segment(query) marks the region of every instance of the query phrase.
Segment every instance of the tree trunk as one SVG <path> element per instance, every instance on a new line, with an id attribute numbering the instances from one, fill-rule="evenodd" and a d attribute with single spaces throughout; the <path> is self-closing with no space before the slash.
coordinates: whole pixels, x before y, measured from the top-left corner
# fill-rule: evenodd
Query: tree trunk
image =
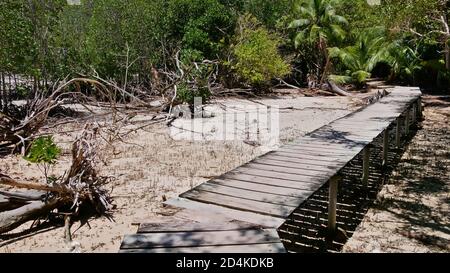
<path id="1" fill-rule="evenodd" d="M 4 72 L 1 73 L 2 87 L 2 98 L 0 98 L 3 102 L 2 108 L 3 112 L 7 112 L 8 110 L 8 95 L 9 95 L 7 91 L 6 85 L 5 76 Z"/>
<path id="2" fill-rule="evenodd" d="M 38 217 L 42 215 L 47 215 L 51 211 L 56 208 L 59 204 L 59 200 L 54 199 L 47 202 L 37 201 L 33 201 L 28 204 L 13 210 L 6 211 L 0 213 L 0 234 L 10 231 L 30 220 L 36 219 Z"/>
<path id="3" fill-rule="evenodd" d="M 320 86 L 322 85 L 325 80 L 329 69 L 330 63 L 329 54 L 328 56 L 327 41 L 322 38 L 320 38 L 319 45 L 320 50 L 323 52 L 323 58 L 321 64 L 323 63 L 323 60 L 325 60 L 325 65 L 323 65 L 323 69 L 320 81 Z"/>
<path id="4" fill-rule="evenodd" d="M 351 96 L 351 94 L 347 92 L 338 86 L 333 82 L 329 80 L 326 80 L 328 84 L 330 87 L 330 89 L 332 92 L 342 96 Z"/>
<path id="5" fill-rule="evenodd" d="M 1 76 L 0 77 L 0 111 L 3 111 L 3 99 L 2 101 L 3 94 L 2 82 L 3 83 Z"/>
<path id="6" fill-rule="evenodd" d="M 450 48 L 448 44 L 448 41 L 445 41 L 445 48 L 444 52 L 445 56 L 445 60 L 446 70 L 449 71 L 450 71 Z"/>

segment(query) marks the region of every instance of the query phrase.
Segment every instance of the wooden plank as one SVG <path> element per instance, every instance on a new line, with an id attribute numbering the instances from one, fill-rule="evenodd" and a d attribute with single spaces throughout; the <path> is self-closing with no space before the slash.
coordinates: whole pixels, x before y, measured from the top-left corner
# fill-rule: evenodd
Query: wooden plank
<path id="1" fill-rule="evenodd" d="M 312 155 L 327 156 L 342 156 L 352 154 L 355 149 L 339 150 L 335 150 L 325 147 L 321 149 L 316 148 L 316 149 L 309 147 L 301 147 L 295 146 L 285 145 L 280 148 L 276 151 L 289 152 L 289 153 L 302 154 Z"/>
<path id="2" fill-rule="evenodd" d="M 331 163 L 327 165 L 325 164 L 317 165 L 319 164 L 314 164 L 315 162 L 313 161 L 309 163 L 303 162 L 302 163 L 298 162 L 293 162 L 289 160 L 286 160 L 268 159 L 266 157 L 262 157 L 252 161 L 252 163 L 258 164 L 262 164 L 275 166 L 279 166 L 288 168 L 299 169 L 306 169 L 319 171 L 326 170 L 337 169 L 335 168 L 339 167 L 343 165 L 340 163 L 335 163 L 331 162 Z"/>
<path id="3" fill-rule="evenodd" d="M 335 166 L 339 166 L 348 162 L 343 160 L 329 161 L 325 161 L 314 159 L 308 158 L 296 157 L 280 155 L 276 153 L 272 153 L 256 159 L 255 158 L 254 162 L 263 162 L 267 161 L 268 162 L 275 162 L 275 161 L 279 162 L 297 164 L 301 164 L 311 166 L 316 166 L 320 168 L 322 167 Z"/>
<path id="4" fill-rule="evenodd" d="M 287 158 L 302 159 L 306 159 L 329 163 L 330 162 L 336 162 L 337 160 L 343 162 L 347 162 L 347 158 L 351 155 L 343 157 L 345 156 L 343 156 L 334 158 L 330 158 L 325 156 L 309 155 L 305 154 L 291 153 L 278 151 L 274 151 L 269 155 L 280 156 Z"/>
<path id="5" fill-rule="evenodd" d="M 339 152 L 344 151 L 351 151 L 354 153 L 358 153 L 363 149 L 366 144 L 365 142 L 362 143 L 343 139 L 339 139 L 323 138 L 315 136 L 311 136 L 306 140 L 297 141 L 286 144 L 286 147 L 300 148 L 305 147 L 310 147 L 308 149 L 322 149 Z M 325 133 L 319 130 L 318 129 L 317 133 Z"/>
<path id="6" fill-rule="evenodd" d="M 232 187 L 228 186 L 211 183 L 204 183 L 194 188 L 195 190 L 208 192 L 235 197 L 251 200 L 267 203 L 276 204 L 286 206 L 290 206 L 295 208 L 309 196 L 305 195 L 302 197 L 297 197 L 287 196 L 247 189 L 237 188 Z"/>
<path id="7" fill-rule="evenodd" d="M 354 142 L 358 143 L 367 144 L 366 145 L 373 141 L 374 137 L 365 137 L 354 135 L 349 134 L 345 135 L 339 134 L 338 132 L 326 131 L 318 131 L 314 133 L 311 135 L 318 138 L 327 139 L 334 139 L 335 141 L 339 141 L 348 143 L 352 143 Z"/>
<path id="8" fill-rule="evenodd" d="M 317 183 L 316 181 L 320 180 L 322 178 L 327 178 L 326 174 L 321 175 L 317 174 L 311 174 L 311 172 L 306 172 L 303 174 L 297 174 L 285 173 L 278 171 L 266 170 L 247 167 L 240 167 L 236 169 L 232 172 L 238 173 L 242 173 L 254 175 L 264 177 L 276 178 L 281 179 L 295 181 L 310 181 L 313 183 Z"/>
<path id="9" fill-rule="evenodd" d="M 345 151 L 351 149 L 362 148 L 363 146 L 364 145 L 358 146 L 350 146 L 348 147 L 345 145 L 337 143 L 327 142 L 322 141 L 318 140 L 317 141 L 311 140 L 302 140 L 300 141 L 294 141 L 284 145 L 286 147 L 299 147 L 297 148 L 307 147 L 310 149 L 328 149 L 338 151 Z"/>
<path id="10" fill-rule="evenodd" d="M 243 168 L 249 168 L 266 171 L 275 172 L 286 174 L 293 174 L 313 176 L 325 176 L 329 174 L 330 172 L 334 172 L 337 170 L 334 168 L 322 168 L 319 170 L 308 169 L 307 166 L 304 166 L 300 164 L 297 164 L 297 167 L 287 167 L 268 164 L 263 164 L 254 162 L 250 162 L 243 166 Z"/>
<path id="11" fill-rule="evenodd" d="M 184 232 L 162 233 L 153 233 L 141 234 L 125 235 L 120 248 L 123 249 L 150 248 L 183 247 L 210 246 L 250 244 L 271 243 L 277 243 L 281 242 L 275 229 L 257 229 L 255 230 L 242 230 L 220 231 L 196 232 Z"/>
<path id="12" fill-rule="evenodd" d="M 160 233 L 183 232 L 189 232 L 212 231 L 221 231 L 240 230 L 257 229 L 263 227 L 252 223 L 250 223 L 234 220 L 230 222 L 201 223 L 190 220 L 178 219 L 171 219 L 171 221 L 160 222 L 154 223 L 140 223 L 137 233 Z"/>
<path id="13" fill-rule="evenodd" d="M 309 142 L 305 143 L 301 142 L 297 143 L 289 143 L 282 146 L 283 147 L 287 148 L 291 148 L 295 150 L 303 150 L 317 152 L 315 151 L 324 152 L 336 152 L 340 153 L 355 150 L 359 148 L 360 147 L 346 147 L 343 145 L 328 143 L 328 144 L 324 142 L 320 143 L 319 140 L 316 144 Z"/>
<path id="14" fill-rule="evenodd" d="M 343 142 L 342 140 L 331 139 L 321 138 L 315 137 L 311 135 L 308 135 L 307 138 L 302 138 L 302 140 L 297 142 L 297 141 L 292 142 L 292 144 L 303 144 L 320 145 L 326 147 L 328 147 L 333 148 L 337 146 L 345 149 L 352 148 L 362 148 L 367 144 L 348 141 Z M 315 144 L 312 143 L 317 143 Z"/>
<path id="15" fill-rule="evenodd" d="M 310 188 L 305 186 L 305 190 L 302 190 L 292 188 L 288 188 L 280 186 L 279 185 L 275 186 L 264 184 L 252 181 L 250 182 L 243 181 L 230 179 L 215 179 L 208 182 L 209 183 L 213 183 L 237 188 L 241 189 L 256 190 L 261 192 L 272 193 L 285 196 L 299 197 L 303 197 L 311 195 L 314 191 L 306 190 Z"/>
<path id="16" fill-rule="evenodd" d="M 276 186 L 295 189 L 302 190 L 309 190 L 318 189 L 321 183 L 316 180 L 306 179 L 303 181 L 295 181 L 276 178 L 264 177 L 246 174 L 240 173 L 234 173 L 233 171 L 228 173 L 220 177 L 227 180 L 230 179 L 235 180 L 258 183 L 267 185 Z"/>
<path id="17" fill-rule="evenodd" d="M 166 201 L 165 204 L 168 205 L 191 210 L 196 211 L 202 214 L 204 218 L 215 217 L 213 218 L 221 217 L 249 222 L 263 226 L 277 228 L 284 222 L 284 218 L 278 217 L 268 216 L 256 213 L 233 209 L 228 208 L 216 205 L 193 201 L 188 199 L 177 197 L 179 198 L 173 198 Z"/>
<path id="18" fill-rule="evenodd" d="M 287 206 L 273 204 L 267 203 L 235 197 L 229 196 L 225 196 L 220 194 L 194 190 L 191 190 L 180 195 L 180 197 L 190 199 L 196 201 L 203 202 L 209 204 L 213 204 L 225 207 L 244 211 L 253 212 L 265 215 L 286 218 L 295 208 Z"/>
<path id="19" fill-rule="evenodd" d="M 215 246 L 187 247 L 163 248 L 141 249 L 121 249 L 118 253 L 286 253 L 283 243 L 269 243 L 265 244 L 238 245 Z"/>

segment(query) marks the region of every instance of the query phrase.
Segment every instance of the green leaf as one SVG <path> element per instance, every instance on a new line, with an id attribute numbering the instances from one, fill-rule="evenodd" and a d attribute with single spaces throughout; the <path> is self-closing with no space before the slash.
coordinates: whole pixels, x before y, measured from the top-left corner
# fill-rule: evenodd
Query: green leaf
<path id="1" fill-rule="evenodd" d="M 35 139 L 32 143 L 27 155 L 23 158 L 32 163 L 40 163 L 55 164 L 57 159 L 61 152 L 61 150 L 54 142 L 52 136 L 45 136 Z"/>

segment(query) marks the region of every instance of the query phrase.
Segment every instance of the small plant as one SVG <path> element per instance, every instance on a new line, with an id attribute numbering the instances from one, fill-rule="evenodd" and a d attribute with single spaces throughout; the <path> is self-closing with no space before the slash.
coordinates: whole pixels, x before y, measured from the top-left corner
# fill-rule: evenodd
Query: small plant
<path id="1" fill-rule="evenodd" d="M 33 141 L 27 155 L 23 158 L 32 163 L 38 164 L 38 166 L 43 172 L 45 176 L 47 182 L 50 182 L 54 180 L 54 178 L 48 176 L 48 172 L 51 166 L 55 164 L 62 150 L 55 144 L 52 136 L 45 136 L 37 138 Z"/>
<path id="2" fill-rule="evenodd" d="M 186 72 L 186 75 L 182 82 L 179 84 L 177 92 L 177 99 L 183 103 L 187 103 L 189 106 L 193 106 L 195 97 L 199 97 L 202 99 L 202 103 L 206 103 L 210 97 L 211 93 L 209 85 L 210 76 L 214 69 L 213 65 L 209 64 L 197 63 L 189 59 L 184 62 L 189 64 L 187 65 L 183 64 Z"/>

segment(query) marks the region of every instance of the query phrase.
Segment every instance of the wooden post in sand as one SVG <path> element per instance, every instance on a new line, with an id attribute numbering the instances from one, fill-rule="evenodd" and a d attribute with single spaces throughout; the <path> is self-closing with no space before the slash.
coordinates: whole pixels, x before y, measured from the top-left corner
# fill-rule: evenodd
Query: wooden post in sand
<path id="1" fill-rule="evenodd" d="M 396 134 L 395 138 L 396 144 L 395 144 L 397 149 L 400 148 L 400 141 L 401 137 L 400 126 L 400 118 L 401 117 L 397 118 L 396 125 Z"/>
<path id="2" fill-rule="evenodd" d="M 422 100 L 420 96 L 417 101 L 417 115 L 418 119 L 422 119 L 423 117 L 423 115 Z"/>
<path id="3" fill-rule="evenodd" d="M 383 133 L 383 157 L 382 166 L 385 167 L 386 167 L 388 162 L 388 158 L 389 140 L 389 130 L 390 129 L 386 128 Z"/>
<path id="4" fill-rule="evenodd" d="M 334 234 L 336 230 L 336 215 L 337 205 L 338 183 L 340 179 L 341 181 L 341 176 L 337 175 L 334 175 L 329 181 L 329 195 L 328 216 L 328 231 L 330 235 Z"/>
<path id="5" fill-rule="evenodd" d="M 410 111 L 409 107 L 406 111 L 405 116 L 405 136 L 408 136 L 409 134 L 410 118 Z"/>
<path id="6" fill-rule="evenodd" d="M 366 146 L 363 151 L 363 168 L 362 183 L 366 190 L 368 187 L 369 167 L 370 153 L 370 147 L 368 146 Z"/>

